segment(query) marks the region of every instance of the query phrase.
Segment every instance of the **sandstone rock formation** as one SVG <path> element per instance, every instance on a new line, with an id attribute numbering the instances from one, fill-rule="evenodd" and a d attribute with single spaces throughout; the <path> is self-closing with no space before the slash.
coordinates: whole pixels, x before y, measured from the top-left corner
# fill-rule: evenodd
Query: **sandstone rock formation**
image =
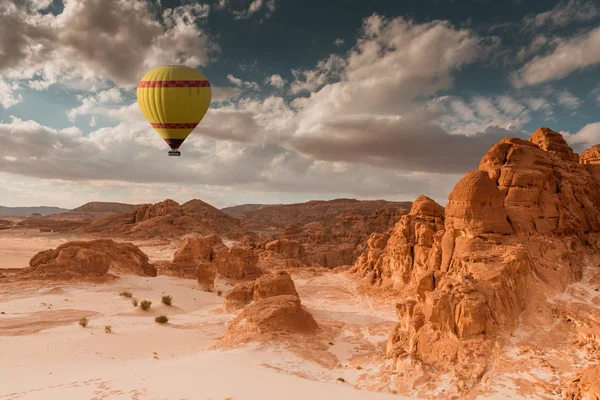
<path id="1" fill-rule="evenodd" d="M 199 278 L 199 282 L 210 280 L 211 270 L 216 273 L 215 269 L 209 266 L 213 263 L 218 249 L 226 248 L 219 236 L 215 235 L 197 236 L 199 235 L 191 235 L 182 240 L 174 254 L 172 262 L 166 267 L 161 269 L 161 274 L 190 279 L 197 278 L 196 271 L 199 265 L 202 264 L 204 270 L 208 272 L 207 276 Z"/>
<path id="2" fill-rule="evenodd" d="M 262 275 L 263 271 L 258 265 L 258 257 L 252 249 L 235 246 L 228 248 L 222 248 L 217 251 L 214 260 L 217 272 L 220 277 L 230 280 L 242 280 L 255 279 Z M 197 269 L 202 269 L 203 265 L 199 265 Z"/>
<path id="3" fill-rule="evenodd" d="M 580 157 L 580 161 L 592 176 L 595 180 L 600 181 L 600 145 L 595 145 L 587 150 L 581 153 Z"/>
<path id="4" fill-rule="evenodd" d="M 90 241 L 78 241 L 68 242 L 54 249 L 44 251 L 37 254 L 30 259 L 30 268 L 22 271 L 29 276 L 47 279 L 67 279 L 81 277 L 101 276 L 108 273 L 119 274 L 131 274 L 143 276 L 156 276 L 156 269 L 148 261 L 148 256 L 141 251 L 138 247 L 130 243 L 119 243 L 109 239 L 101 239 Z"/>
<path id="5" fill-rule="evenodd" d="M 561 394 L 565 399 L 576 400 L 600 400 L 600 363 L 589 367 L 580 372 L 577 373 L 565 383 Z"/>
<path id="6" fill-rule="evenodd" d="M 579 156 L 570 149 L 562 135 L 542 127 L 530 137 L 529 141 L 513 138 L 504 139 L 490 149 L 482 159 L 478 169 L 470 172 L 456 184 L 445 210 L 428 198 L 420 197 L 406 216 L 387 233 L 370 235 L 368 251 L 362 254 L 352 270 L 370 286 L 387 286 L 399 291 L 402 299 L 397 306 L 399 322 L 390 335 L 386 350 L 388 357 L 396 360 L 398 367 L 407 361 L 451 372 L 454 377 L 454 389 L 458 394 L 468 390 L 486 373 L 490 356 L 497 338 L 511 334 L 517 326 L 522 312 L 528 308 L 529 284 L 543 285 L 545 294 L 562 292 L 568 284 L 581 280 L 583 267 L 600 264 L 598 234 L 600 230 L 600 183 L 589 173 L 589 166 L 594 158 L 591 150 L 579 162 Z"/>
<path id="7" fill-rule="evenodd" d="M 199 200 L 192 200 L 181 205 L 170 199 L 153 205 L 147 204 L 128 212 L 96 219 L 82 230 L 87 233 L 117 235 L 140 239 L 157 237 L 166 238 L 180 237 L 186 234 L 193 233 L 202 235 L 213 234 L 232 239 L 239 239 L 242 235 L 242 230 L 240 226 L 240 221 Z"/>
<path id="8" fill-rule="evenodd" d="M 303 309 L 299 297 L 291 295 L 283 295 L 260 299 L 254 302 L 240 313 L 229 326 L 226 334 L 221 341 L 221 345 L 228 347 L 254 340 L 268 340 L 276 336 L 280 339 L 283 335 L 296 334 L 304 334 L 314 332 L 318 329 L 318 325 L 310 313 Z"/>
<path id="9" fill-rule="evenodd" d="M 337 199 L 330 201 L 311 201 L 299 204 L 281 205 L 245 205 L 223 209 L 227 214 L 240 218 L 245 229 L 263 232 L 271 232 L 266 241 L 258 247 L 264 249 L 266 244 L 274 240 L 296 241 L 303 245 L 305 256 L 299 255 L 287 258 L 287 260 L 296 259 L 298 265 L 307 264 L 318 264 L 325 267 L 333 267 L 352 264 L 366 247 L 366 241 L 372 232 L 384 232 L 395 224 L 410 204 L 384 201 L 361 201 L 346 199 Z M 267 262 L 271 257 L 267 254 L 263 256 Z"/>
<path id="10" fill-rule="evenodd" d="M 254 301 L 271 297 L 285 295 L 289 295 L 299 297 L 292 279 L 288 272 L 282 271 L 271 272 L 266 273 L 254 281 L 241 283 L 237 285 L 229 292 L 225 295 L 224 307 L 226 311 L 231 311 L 242 308 Z"/>

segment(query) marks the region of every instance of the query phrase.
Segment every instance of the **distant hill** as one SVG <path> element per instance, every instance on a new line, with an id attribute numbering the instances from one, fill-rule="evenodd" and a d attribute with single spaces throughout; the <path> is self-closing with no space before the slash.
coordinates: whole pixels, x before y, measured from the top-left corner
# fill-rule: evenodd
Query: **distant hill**
<path id="1" fill-rule="evenodd" d="M 368 238 L 373 233 L 382 233 L 393 227 L 400 218 L 410 210 L 412 202 L 394 202 L 382 200 L 365 201 L 344 198 L 327 201 L 309 201 L 304 203 L 271 205 L 247 204 L 221 209 L 224 213 L 239 219 L 244 229 L 261 235 L 268 235 L 272 239 L 287 239 L 299 241 L 306 247 L 308 261 L 318 263 L 323 266 L 332 267 L 347 264 L 352 264 L 365 249 Z"/>
<path id="2" fill-rule="evenodd" d="M 313 200 L 303 203 L 285 204 L 247 204 L 227 207 L 220 210 L 227 214 L 242 219 L 247 227 L 264 227 L 282 228 L 290 224 L 304 225 L 313 222 L 323 222 L 331 220 L 345 212 L 352 212 L 367 216 L 379 210 L 390 208 L 400 208 L 410 210 L 412 202 L 395 202 L 383 200 L 361 200 L 341 198 L 327 201 Z"/>
<path id="3" fill-rule="evenodd" d="M 162 202 L 154 204 L 144 204 L 124 213 L 118 213 L 95 219 L 90 224 L 83 228 L 83 232 L 105 235 L 130 237 L 139 239 L 152 238 L 177 238 L 189 233 L 196 233 L 202 235 L 215 234 L 232 239 L 237 239 L 241 237 L 242 233 L 239 220 L 226 214 L 214 207 L 200 200 L 191 200 L 181 205 L 170 198 Z"/>
<path id="4" fill-rule="evenodd" d="M 0 206 L 0 217 L 24 217 L 28 216 L 32 214 L 39 214 L 43 216 L 71 211 L 67 209 L 56 207 L 39 206 L 35 207 L 8 207 Z"/>
<path id="5" fill-rule="evenodd" d="M 90 202 L 85 204 L 70 211 L 70 213 L 85 214 L 92 214 L 90 215 L 99 214 L 110 214 L 123 213 L 131 211 L 141 206 L 141 204 L 136 205 L 123 203 L 109 202 Z"/>

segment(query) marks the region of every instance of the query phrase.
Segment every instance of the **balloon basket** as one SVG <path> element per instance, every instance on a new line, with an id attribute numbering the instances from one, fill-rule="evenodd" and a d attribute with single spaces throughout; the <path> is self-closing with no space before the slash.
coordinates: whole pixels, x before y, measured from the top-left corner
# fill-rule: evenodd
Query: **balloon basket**
<path id="1" fill-rule="evenodd" d="M 168 156 L 180 156 L 181 154 L 181 152 L 177 150 L 170 150 L 168 154 L 170 155 Z"/>

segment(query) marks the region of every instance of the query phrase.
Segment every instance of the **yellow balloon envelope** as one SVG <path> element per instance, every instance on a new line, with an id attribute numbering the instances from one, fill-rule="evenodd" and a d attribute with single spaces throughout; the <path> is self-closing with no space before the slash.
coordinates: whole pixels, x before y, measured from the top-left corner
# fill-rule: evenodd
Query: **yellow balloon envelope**
<path id="1" fill-rule="evenodd" d="M 184 141 L 199 123 L 207 112 L 211 101 L 211 90 L 210 83 L 204 75 L 195 69 L 183 66 L 168 65 L 156 68 L 146 73 L 138 84 L 137 93 L 138 103 L 143 114 L 152 126 L 172 149 L 168 155 L 180 155 L 179 148 Z"/>

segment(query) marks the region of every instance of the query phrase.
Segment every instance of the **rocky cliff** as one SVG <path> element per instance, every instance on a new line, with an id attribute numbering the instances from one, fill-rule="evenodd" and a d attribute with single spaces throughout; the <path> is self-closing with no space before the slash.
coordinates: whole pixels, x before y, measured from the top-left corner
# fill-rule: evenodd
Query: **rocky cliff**
<path id="1" fill-rule="evenodd" d="M 352 271 L 371 287 L 389 287 L 399 292 L 397 310 L 399 322 L 390 335 L 386 349 L 387 357 L 394 361 L 394 371 L 403 371 L 409 365 L 432 370 L 452 374 L 452 393 L 464 394 L 480 383 L 490 379 L 489 369 L 495 348 L 511 335 L 530 313 L 560 312 L 550 298 L 582 279 L 584 270 L 599 268 L 600 258 L 598 235 L 600 231 L 600 183 L 597 179 L 595 165 L 599 164 L 598 149 L 592 148 L 579 157 L 567 144 L 561 135 L 547 128 L 539 128 L 528 141 L 508 137 L 492 147 L 483 157 L 477 170 L 469 172 L 455 185 L 445 209 L 424 196 L 418 197 L 408 215 L 403 216 L 394 228 L 383 234 L 372 234 L 368 243 L 369 249 L 360 256 Z M 410 373 L 403 377 L 410 380 Z"/>

